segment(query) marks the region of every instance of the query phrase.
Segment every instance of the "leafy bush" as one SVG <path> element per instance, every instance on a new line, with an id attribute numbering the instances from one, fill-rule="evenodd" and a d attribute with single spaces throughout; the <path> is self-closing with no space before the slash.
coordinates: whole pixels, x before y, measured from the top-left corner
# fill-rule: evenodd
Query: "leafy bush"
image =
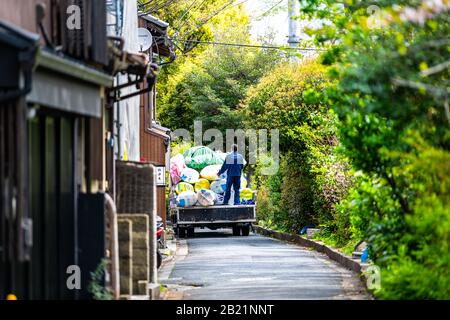
<path id="1" fill-rule="evenodd" d="M 98 300 L 113 300 L 113 295 L 104 285 L 106 269 L 108 263 L 106 259 L 102 259 L 102 260 L 97 267 L 95 271 L 90 273 L 91 277 L 91 281 L 90 281 L 88 286 L 88 290 L 92 295 L 93 299 Z"/>
<path id="2" fill-rule="evenodd" d="M 181 56 L 181 62 L 174 61 L 178 68 L 177 73 L 167 74 L 172 67 L 162 69 L 164 89 L 159 91 L 158 99 L 159 107 L 159 118 L 162 124 L 173 130 L 178 128 L 193 129 L 194 120 L 202 120 L 203 131 L 213 128 L 225 133 L 226 129 L 236 128 L 236 124 L 241 123 L 241 115 L 237 110 L 249 87 L 259 80 L 262 76 L 273 69 L 284 57 L 279 50 L 268 49 L 264 50 L 249 50 L 241 48 L 226 46 L 200 46 L 205 49 L 186 60 Z M 213 21 L 212 34 L 207 34 L 219 42 L 231 42 L 250 43 L 250 19 L 245 10 L 238 6 L 231 6 Z M 210 6 L 214 6 L 214 1 L 210 1 Z M 205 40 L 203 36 L 197 40 Z"/>
<path id="3" fill-rule="evenodd" d="M 256 175 L 258 179 L 257 186 L 258 190 L 257 199 L 257 212 L 258 220 L 262 221 L 265 226 L 274 228 L 283 228 L 287 225 L 285 209 L 281 201 L 281 190 L 283 175 L 281 169 L 277 174 L 268 176 L 261 176 L 257 171 Z"/>
<path id="4" fill-rule="evenodd" d="M 271 220 L 274 224 L 298 233 L 305 225 L 324 225 L 333 229 L 337 223 L 334 219 L 340 216 L 334 215 L 335 205 L 344 197 L 351 182 L 349 171 L 350 167 L 345 158 L 337 153 L 336 148 L 339 144 L 336 134 L 336 116 L 324 102 L 326 98 L 322 93 L 329 85 L 326 74 L 326 69 L 313 60 L 298 64 L 283 64 L 267 75 L 254 87 L 250 89 L 247 97 L 242 106 L 242 111 L 246 118 L 248 127 L 272 129 L 276 128 L 280 130 L 280 150 L 282 158 L 280 171 L 276 177 L 266 177 L 261 184 L 258 210 L 262 216 L 272 215 Z"/>
<path id="5" fill-rule="evenodd" d="M 450 213 L 446 204 L 434 194 L 422 198 L 415 203 L 413 215 L 406 217 L 406 224 L 407 232 L 403 234 L 396 258 L 382 268 L 381 280 L 382 288 L 378 294 L 379 298 L 394 299 L 450 299 L 450 271 L 448 267 L 450 263 L 449 247 L 450 231 Z"/>
<path id="6" fill-rule="evenodd" d="M 381 268 L 381 290 L 375 292 L 377 297 L 389 299 L 450 299 L 450 202 L 450 114 L 448 103 L 449 20 L 447 2 L 400 0 L 376 2 L 382 10 L 378 20 L 382 27 L 371 25 L 374 19 L 367 14 L 370 2 L 344 0 L 344 6 L 329 0 L 302 0 L 302 14 L 312 18 L 327 19 L 327 23 L 309 31 L 317 45 L 335 43 L 321 57 L 322 64 L 312 60 L 272 66 L 281 59 L 263 54 L 258 57 L 222 48 L 220 52 L 213 50 L 207 53 L 212 58 L 187 64 L 179 76 L 171 78 L 169 89 L 163 100 L 162 118 L 184 124 L 198 117 L 208 121 L 207 126 L 232 127 L 243 119 L 247 128 L 280 129 L 281 166 L 278 174 L 271 176 L 261 176 L 260 165 L 255 168 L 256 186 L 259 190 L 257 212 L 260 223 L 272 228 L 296 232 L 305 225 L 319 225 L 323 231 L 318 238 L 350 254 L 355 243 L 362 239 L 367 241 L 371 260 Z"/>
<path id="7" fill-rule="evenodd" d="M 302 9 L 306 16 L 326 18 L 329 23 L 311 32 L 318 44 L 327 41 L 340 43 L 321 57 L 328 66 L 334 84 L 328 87 L 327 95 L 339 119 L 339 137 L 346 155 L 357 172 L 363 172 L 347 195 L 336 208 L 336 214 L 347 218 L 337 220 L 345 222 L 338 230 L 345 230 L 348 226 L 368 242 L 370 255 L 374 262 L 382 268 L 381 290 L 375 292 L 380 298 L 417 299 L 449 298 L 449 213 L 449 185 L 450 113 L 448 109 L 448 41 L 449 27 L 447 6 L 438 1 L 381 1 L 376 4 L 382 9 L 377 17 L 368 17 L 365 2 L 346 1 L 346 6 L 335 6 L 329 0 L 305 0 Z M 370 22 L 376 18 L 378 26 Z"/>
<path id="8" fill-rule="evenodd" d="M 171 142 L 171 156 L 174 156 L 178 154 L 182 154 L 183 155 L 185 151 L 189 149 L 194 146 L 193 142 L 178 141 L 176 140 Z"/>
<path id="9" fill-rule="evenodd" d="M 313 196 L 311 188 L 311 177 L 292 162 L 289 154 L 284 164 L 285 170 L 282 188 L 282 202 L 286 209 L 287 215 L 289 219 L 288 222 L 289 229 L 297 233 L 300 230 L 306 225 L 313 223 L 314 220 Z"/>

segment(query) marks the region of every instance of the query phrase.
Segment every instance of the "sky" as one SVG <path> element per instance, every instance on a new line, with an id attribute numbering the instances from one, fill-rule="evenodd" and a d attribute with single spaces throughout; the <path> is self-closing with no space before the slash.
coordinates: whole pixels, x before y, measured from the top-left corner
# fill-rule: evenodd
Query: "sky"
<path id="1" fill-rule="evenodd" d="M 283 45 L 287 45 L 288 35 L 288 0 L 246 0 L 245 4 L 252 21 L 252 28 L 251 30 L 252 36 L 255 40 L 259 37 L 263 37 L 273 32 L 274 38 L 274 44 Z M 299 26 L 298 35 L 300 39 L 310 39 L 306 34 L 302 34 L 302 26 L 313 25 L 304 21 L 299 21 Z M 265 16 L 263 14 L 269 11 L 271 13 Z"/>
<path id="2" fill-rule="evenodd" d="M 288 29 L 287 6 L 287 0 L 282 0 L 280 4 L 270 11 L 270 15 L 266 17 L 262 17 L 262 14 L 267 11 L 281 0 L 248 0 L 245 4 L 252 21 L 252 27 L 251 31 L 253 39 L 269 34 L 273 32 L 274 36 L 274 43 L 279 44 L 287 44 Z"/>

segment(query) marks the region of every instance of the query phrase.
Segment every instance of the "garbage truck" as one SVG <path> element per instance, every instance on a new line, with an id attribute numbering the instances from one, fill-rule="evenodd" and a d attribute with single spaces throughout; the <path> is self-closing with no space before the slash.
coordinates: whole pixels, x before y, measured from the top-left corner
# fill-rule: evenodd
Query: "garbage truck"
<path id="1" fill-rule="evenodd" d="M 182 207 L 178 207 L 176 206 L 170 209 L 171 218 L 175 232 L 179 238 L 189 237 L 193 237 L 195 233 L 195 228 L 207 228 L 211 230 L 215 230 L 221 228 L 231 228 L 234 236 L 248 236 L 249 234 L 252 223 L 256 222 L 256 215 L 255 204 L 242 204 L 240 205 L 217 205 L 205 207 L 200 206 Z"/>
<path id="2" fill-rule="evenodd" d="M 217 175 L 225 159 L 226 154 L 216 152 L 205 146 L 196 146 L 187 150 L 182 154 L 178 154 L 170 159 L 170 173 L 172 184 L 172 190 L 169 194 L 169 211 L 174 230 L 179 238 L 194 236 L 195 228 L 207 228 L 213 230 L 221 228 L 231 228 L 234 236 L 248 236 L 252 223 L 256 221 L 256 192 L 250 191 L 250 195 L 242 196 L 248 182 L 243 178 L 242 184 L 240 205 L 229 205 L 235 201 L 230 200 L 229 204 L 220 204 L 218 197 L 224 194 L 226 186 L 226 175 Z"/>

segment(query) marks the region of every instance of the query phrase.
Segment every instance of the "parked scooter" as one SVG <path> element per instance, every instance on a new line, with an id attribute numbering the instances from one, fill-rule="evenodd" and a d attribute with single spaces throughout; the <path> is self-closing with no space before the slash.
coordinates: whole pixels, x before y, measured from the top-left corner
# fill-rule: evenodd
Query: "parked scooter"
<path id="1" fill-rule="evenodd" d="M 157 247 L 157 268 L 161 267 L 162 261 L 162 254 L 160 250 L 160 249 L 164 249 L 164 225 L 161 217 L 157 216 L 156 227 Z"/>

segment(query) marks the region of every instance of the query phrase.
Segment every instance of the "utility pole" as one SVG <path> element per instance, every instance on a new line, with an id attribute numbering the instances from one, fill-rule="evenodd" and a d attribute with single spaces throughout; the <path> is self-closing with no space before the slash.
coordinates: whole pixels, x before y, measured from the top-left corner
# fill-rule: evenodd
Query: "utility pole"
<path id="1" fill-rule="evenodd" d="M 288 0 L 288 10 L 289 28 L 288 43 L 291 48 L 295 48 L 297 47 L 299 42 L 299 38 L 297 34 L 299 25 L 298 20 L 296 17 L 299 15 L 299 0 Z M 295 59 L 295 56 L 291 56 L 291 59 Z M 291 51 L 294 52 L 294 50 Z"/>

